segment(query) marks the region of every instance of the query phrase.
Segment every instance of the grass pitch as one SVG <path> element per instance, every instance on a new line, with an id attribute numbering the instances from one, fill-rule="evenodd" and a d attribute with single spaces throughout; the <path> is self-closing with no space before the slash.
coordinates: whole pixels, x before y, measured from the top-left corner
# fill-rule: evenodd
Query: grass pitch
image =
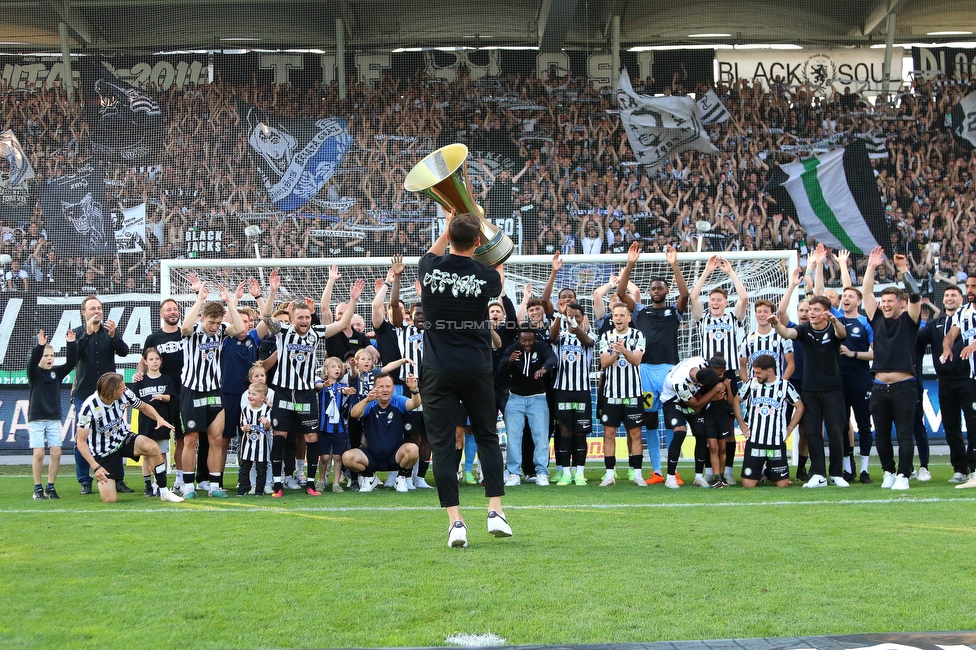
<path id="1" fill-rule="evenodd" d="M 119 504 L 102 505 L 96 495 L 80 497 L 70 466 L 58 480 L 61 501 L 32 501 L 28 467 L 4 467 L 0 480 L 0 647 L 228 648 L 444 645 L 452 635 L 496 635 L 509 644 L 563 644 L 971 629 L 974 621 L 968 587 L 973 584 L 976 490 L 956 490 L 946 482 L 952 469 L 933 458 L 933 480 L 902 494 L 880 489 L 879 484 L 815 490 L 737 487 L 720 490 L 631 486 L 623 480 L 610 489 L 596 486 L 603 469 L 590 468 L 588 487 L 510 487 L 504 503 L 516 536 L 497 540 L 485 532 L 483 489 L 461 486 L 462 511 L 469 525 L 469 549 L 447 549 L 447 522 L 432 491 L 325 494 L 317 499 L 287 491 L 284 500 L 249 497 L 167 504 L 137 494 L 120 496 Z M 139 487 L 138 471 L 130 471 L 129 485 Z"/>

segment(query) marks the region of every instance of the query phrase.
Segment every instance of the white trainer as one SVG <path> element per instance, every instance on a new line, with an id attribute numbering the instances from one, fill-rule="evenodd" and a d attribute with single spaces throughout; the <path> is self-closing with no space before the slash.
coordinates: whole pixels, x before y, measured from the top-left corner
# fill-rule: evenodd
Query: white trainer
<path id="1" fill-rule="evenodd" d="M 394 488 L 397 476 L 396 472 L 389 472 L 385 481 L 383 485 L 384 488 Z"/>
<path id="2" fill-rule="evenodd" d="M 917 480 L 922 482 L 926 482 L 930 481 L 932 477 L 930 471 L 925 467 L 921 467 L 917 472 Z"/>
<path id="3" fill-rule="evenodd" d="M 896 478 L 895 474 L 891 472 L 885 471 L 883 475 L 883 480 L 881 486 L 882 489 L 888 489 L 892 488 Z"/>
<path id="4" fill-rule="evenodd" d="M 159 496 L 162 502 L 177 503 L 184 502 L 184 498 L 177 495 L 168 489 L 164 488 L 159 490 Z"/>
<path id="5" fill-rule="evenodd" d="M 615 484 L 615 472 L 612 470 L 607 470 L 600 484 L 601 487 L 605 487 L 610 486 Z"/>
<path id="6" fill-rule="evenodd" d="M 671 489 L 681 489 L 677 482 L 676 476 L 668 475 L 665 481 L 665 487 Z"/>
<path id="7" fill-rule="evenodd" d="M 487 517 L 487 527 L 490 534 L 496 537 L 508 537 L 512 536 L 512 530 L 503 515 L 495 511 L 489 511 Z"/>
<path id="8" fill-rule="evenodd" d="M 976 488 L 976 475 L 971 475 L 971 478 L 965 482 L 955 486 L 956 489 L 963 489 Z"/>
<path id="9" fill-rule="evenodd" d="M 829 479 L 836 487 L 846 488 L 850 487 L 849 482 L 840 476 L 833 476 Z"/>
<path id="10" fill-rule="evenodd" d="M 646 479 L 639 475 L 635 473 L 633 481 L 634 484 L 640 487 L 647 487 Z"/>
<path id="11" fill-rule="evenodd" d="M 549 486 L 550 484 L 549 476 L 546 474 L 538 474 L 536 478 L 536 484 L 541 487 Z"/>
<path id="12" fill-rule="evenodd" d="M 433 489 L 433 486 L 429 485 L 423 477 L 418 476 L 414 480 L 414 484 L 415 488 L 420 489 Z"/>
<path id="13" fill-rule="evenodd" d="M 360 486 L 359 492 L 363 493 L 367 492 L 371 492 L 380 484 L 379 479 L 375 475 L 367 477 L 361 475 L 359 480 Z"/>
<path id="14" fill-rule="evenodd" d="M 407 484 L 407 478 L 402 476 L 396 476 L 394 483 L 394 488 L 397 492 L 401 493 L 405 493 L 409 491 Z"/>
<path id="15" fill-rule="evenodd" d="M 693 484 L 696 486 L 709 489 L 710 485 L 705 477 L 701 476 L 696 478 L 695 477 Z"/>
<path id="16" fill-rule="evenodd" d="M 510 487 L 519 486 L 521 483 L 521 476 L 517 474 L 511 474 L 506 480 L 504 484 L 505 487 Z"/>
<path id="17" fill-rule="evenodd" d="M 952 477 L 948 479 L 948 483 L 958 484 L 963 483 L 969 480 L 969 475 L 964 473 L 955 472 Z"/>
<path id="18" fill-rule="evenodd" d="M 297 490 L 301 488 L 301 486 L 296 479 L 292 476 L 286 476 L 283 481 L 284 487 L 291 490 Z"/>
<path id="19" fill-rule="evenodd" d="M 910 486 L 909 482 L 909 478 L 902 474 L 898 474 L 894 480 L 891 489 L 894 490 L 900 490 L 904 491 L 909 490 Z"/>
<path id="20" fill-rule="evenodd" d="M 802 488 L 822 488 L 828 486 L 828 481 L 823 475 L 813 474 L 807 482 L 803 484 Z"/>
<path id="21" fill-rule="evenodd" d="M 448 547 L 455 548 L 465 548 L 468 546 L 467 539 L 467 531 L 464 522 L 460 521 L 456 521 L 450 528 L 449 533 Z"/>
<path id="22" fill-rule="evenodd" d="M 414 491 L 417 489 L 414 483 L 415 478 L 406 478 L 406 483 L 408 491 Z"/>
<path id="23" fill-rule="evenodd" d="M 264 489 L 264 493 L 265 495 L 269 495 L 273 494 L 274 490 L 272 485 L 265 485 Z"/>
<path id="24" fill-rule="evenodd" d="M 736 485 L 736 481 L 734 480 L 733 476 L 729 474 L 725 474 L 723 477 L 723 482 L 728 486 L 732 486 Z"/>

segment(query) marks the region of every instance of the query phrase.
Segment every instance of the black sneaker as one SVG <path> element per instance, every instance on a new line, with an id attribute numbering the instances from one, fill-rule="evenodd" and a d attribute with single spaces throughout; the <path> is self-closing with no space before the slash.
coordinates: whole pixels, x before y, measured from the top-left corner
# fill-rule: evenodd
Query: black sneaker
<path id="1" fill-rule="evenodd" d="M 144 496 L 147 497 L 153 497 L 157 496 L 153 487 L 150 483 L 145 485 Z"/>
<path id="2" fill-rule="evenodd" d="M 56 500 L 60 498 L 54 487 L 48 487 L 45 491 L 47 498 Z"/>
<path id="3" fill-rule="evenodd" d="M 849 483 L 854 483 L 857 477 L 851 472 L 844 471 L 843 474 L 843 478 Z"/>
<path id="4" fill-rule="evenodd" d="M 723 477 L 719 476 L 714 479 L 715 480 L 711 483 L 710 487 L 714 489 L 719 489 L 727 487 L 727 485 L 724 481 Z"/>
<path id="5" fill-rule="evenodd" d="M 89 483 L 82 483 L 80 489 L 80 495 L 88 495 L 92 494 L 92 485 Z"/>
<path id="6" fill-rule="evenodd" d="M 116 484 L 117 492 L 122 494 L 129 493 L 135 493 L 130 487 L 126 485 L 124 481 L 117 481 Z"/>
<path id="7" fill-rule="evenodd" d="M 236 492 L 236 496 L 247 496 L 251 486 L 243 485 L 239 485 Z"/>
<path id="8" fill-rule="evenodd" d="M 32 498 L 36 500 L 44 500 L 49 499 L 42 488 L 38 488 L 34 490 Z"/>
<path id="9" fill-rule="evenodd" d="M 798 468 L 796 471 L 796 479 L 800 481 L 808 481 L 809 477 L 808 471 L 804 468 Z"/>
<path id="10" fill-rule="evenodd" d="M 862 484 L 870 484 L 874 482 L 870 475 L 867 471 L 861 471 L 859 478 L 859 482 Z"/>

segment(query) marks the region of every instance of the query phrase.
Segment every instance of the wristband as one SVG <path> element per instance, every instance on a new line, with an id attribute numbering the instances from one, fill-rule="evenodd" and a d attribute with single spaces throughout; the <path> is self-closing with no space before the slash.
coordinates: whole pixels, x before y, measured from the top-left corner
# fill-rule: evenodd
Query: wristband
<path id="1" fill-rule="evenodd" d="M 98 465 L 92 470 L 92 474 L 95 474 L 99 469 L 103 469 L 104 468 L 100 465 Z"/>
<path id="2" fill-rule="evenodd" d="M 408 389 L 411 394 L 415 395 L 420 393 L 420 391 L 418 390 L 410 390 Z"/>
<path id="3" fill-rule="evenodd" d="M 389 288 L 393 285 L 388 281 L 386 281 L 385 278 L 382 284 L 387 287 Z"/>

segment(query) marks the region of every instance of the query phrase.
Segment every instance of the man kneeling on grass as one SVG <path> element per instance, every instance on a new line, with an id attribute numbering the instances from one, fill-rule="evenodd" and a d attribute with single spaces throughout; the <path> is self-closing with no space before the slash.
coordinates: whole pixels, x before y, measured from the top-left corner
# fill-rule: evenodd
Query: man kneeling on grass
<path id="1" fill-rule="evenodd" d="M 777 378 L 776 361 L 772 355 L 761 355 L 753 362 L 753 378 L 742 386 L 733 403 L 734 413 L 746 442 L 742 467 L 742 485 L 747 488 L 756 487 L 763 474 L 778 487 L 785 488 L 790 484 L 785 442 L 802 418 L 804 407 L 795 388 L 786 380 Z M 793 414 L 787 425 L 787 411 L 792 404 Z"/>
<path id="2" fill-rule="evenodd" d="M 161 500 L 165 502 L 183 502 L 183 498 L 172 493 L 167 486 L 167 466 L 156 442 L 144 435 L 132 435 L 129 429 L 127 408 L 131 406 L 156 422 L 156 428 L 174 429 L 172 425 L 164 420 L 151 405 L 143 402 L 130 390 L 126 387 L 122 375 L 115 373 L 105 373 L 97 380 L 95 393 L 83 402 L 78 414 L 77 429 L 77 448 L 82 457 L 94 468 L 93 474 L 98 483 L 99 492 L 103 503 L 113 503 L 117 501 L 116 480 L 122 480 L 124 458 L 138 459 L 143 456 L 147 457 L 154 472 Z"/>
<path id="3" fill-rule="evenodd" d="M 421 402 L 416 376 L 409 375 L 404 384 L 411 394 L 411 399 L 393 395 L 393 377 L 388 373 L 382 373 L 376 377 L 373 388 L 364 399 L 355 404 L 350 410 L 350 417 L 363 420 L 363 439 L 360 447 L 346 451 L 342 456 L 342 465 L 354 472 L 360 473 L 360 492 L 371 492 L 379 483 L 375 471 L 398 471 L 394 486 L 397 492 L 408 492 L 407 479 L 419 458 L 419 448 L 415 443 L 404 442 L 404 427 L 403 414 L 419 407 Z"/>

